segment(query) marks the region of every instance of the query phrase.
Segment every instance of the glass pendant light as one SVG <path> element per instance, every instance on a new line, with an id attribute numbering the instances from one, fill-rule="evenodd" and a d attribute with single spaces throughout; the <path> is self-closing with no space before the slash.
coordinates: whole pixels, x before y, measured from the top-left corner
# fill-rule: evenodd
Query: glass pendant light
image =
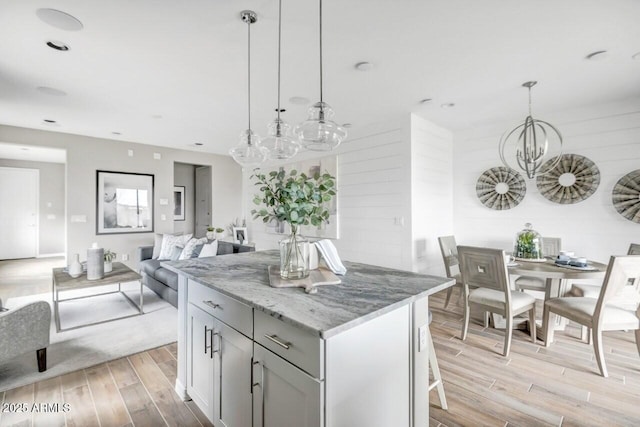
<path id="1" fill-rule="evenodd" d="M 295 129 L 295 133 L 298 137 L 302 146 L 310 150 L 317 151 L 328 151 L 338 147 L 341 142 L 346 138 L 347 134 L 346 130 L 335 122 L 331 120 L 334 114 L 333 110 L 327 103 L 323 102 L 323 73 L 322 50 L 322 0 L 319 0 L 319 27 L 320 77 L 320 101 L 314 104 L 308 111 L 308 119 L 297 125 Z"/>
<path id="2" fill-rule="evenodd" d="M 268 125 L 268 130 L 269 136 L 262 141 L 262 145 L 268 152 L 269 159 L 276 159 L 280 160 L 289 159 L 296 155 L 299 149 L 299 145 L 295 140 L 290 137 L 290 126 L 280 118 L 280 113 L 286 111 L 280 108 L 281 52 L 282 0 L 279 0 L 278 43 L 278 62 L 277 85 L 277 118 Z"/>
<path id="3" fill-rule="evenodd" d="M 251 129 L 251 86 L 250 82 L 251 78 L 250 29 L 251 25 L 257 21 L 257 14 L 252 11 L 246 10 L 241 12 L 241 17 L 243 22 L 247 23 L 248 35 L 248 128 L 241 133 L 239 144 L 228 152 L 237 163 L 244 167 L 254 168 L 260 166 L 267 158 L 267 150 L 261 146 L 259 136 L 254 133 Z"/>

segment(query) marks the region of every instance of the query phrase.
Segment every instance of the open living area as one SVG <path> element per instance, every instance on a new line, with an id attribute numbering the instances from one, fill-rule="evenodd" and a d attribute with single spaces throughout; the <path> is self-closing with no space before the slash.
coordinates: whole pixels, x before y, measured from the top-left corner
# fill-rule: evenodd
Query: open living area
<path id="1" fill-rule="evenodd" d="M 640 101 L 640 3 L 634 0 L 412 1 L 317 0 L 49 1 L 24 0 L 0 5 L 0 426 L 177 426 L 276 427 L 631 426 L 640 425 Z"/>

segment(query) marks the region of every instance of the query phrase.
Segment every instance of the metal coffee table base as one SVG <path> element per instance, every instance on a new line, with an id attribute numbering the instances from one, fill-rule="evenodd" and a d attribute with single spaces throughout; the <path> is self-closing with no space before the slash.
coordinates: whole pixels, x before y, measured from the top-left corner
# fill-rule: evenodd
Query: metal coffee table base
<path id="1" fill-rule="evenodd" d="M 95 325 L 136 316 L 143 314 L 143 288 L 142 281 L 138 280 L 140 292 L 139 301 L 137 305 L 121 288 L 121 283 L 118 283 L 118 290 L 114 291 L 100 293 L 71 298 L 63 299 L 59 299 L 59 290 L 56 289 L 54 293 L 54 314 L 56 326 L 56 332 L 66 331 L 88 326 Z M 60 325 L 59 306 L 57 305 L 61 302 L 71 301 L 79 299 L 90 298 L 103 295 L 113 294 L 118 293 L 122 294 L 133 307 L 138 310 L 138 313 L 117 317 L 95 322 L 80 325 L 69 328 L 62 329 Z"/>

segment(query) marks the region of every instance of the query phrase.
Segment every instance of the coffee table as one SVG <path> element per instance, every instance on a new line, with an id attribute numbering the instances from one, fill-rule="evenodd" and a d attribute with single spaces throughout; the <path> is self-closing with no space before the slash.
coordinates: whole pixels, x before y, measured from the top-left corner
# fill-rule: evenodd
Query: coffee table
<path id="1" fill-rule="evenodd" d="M 92 280 L 88 280 L 85 272 L 77 278 L 72 277 L 62 268 L 54 268 L 52 276 L 52 286 L 54 313 L 57 332 L 63 331 L 60 326 L 59 307 L 59 302 L 67 301 L 120 292 L 131 305 L 139 311 L 138 313 L 123 316 L 64 329 L 67 330 L 98 324 L 143 314 L 143 293 L 141 275 L 132 270 L 124 264 L 119 262 L 113 262 L 113 270 L 105 274 L 102 279 Z M 60 299 L 60 292 L 82 289 L 118 284 L 118 290 L 64 299 Z M 138 281 L 140 288 L 140 292 L 139 303 L 137 304 L 127 295 L 121 290 L 121 283 Z"/>

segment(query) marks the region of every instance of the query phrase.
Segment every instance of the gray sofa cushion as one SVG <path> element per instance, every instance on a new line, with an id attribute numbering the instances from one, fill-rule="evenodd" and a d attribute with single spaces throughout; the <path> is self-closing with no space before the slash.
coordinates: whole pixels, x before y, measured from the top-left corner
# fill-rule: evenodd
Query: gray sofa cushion
<path id="1" fill-rule="evenodd" d="M 160 268 L 160 261 L 156 259 L 145 259 L 147 260 L 140 261 L 139 264 L 139 268 L 140 272 L 144 272 L 145 273 L 149 276 L 155 278 L 155 274 L 156 270 Z"/>
<path id="2" fill-rule="evenodd" d="M 177 291 L 178 289 L 178 275 L 174 272 L 171 271 L 164 268 L 158 268 L 155 272 L 155 279 L 165 284 L 171 288 Z"/>

